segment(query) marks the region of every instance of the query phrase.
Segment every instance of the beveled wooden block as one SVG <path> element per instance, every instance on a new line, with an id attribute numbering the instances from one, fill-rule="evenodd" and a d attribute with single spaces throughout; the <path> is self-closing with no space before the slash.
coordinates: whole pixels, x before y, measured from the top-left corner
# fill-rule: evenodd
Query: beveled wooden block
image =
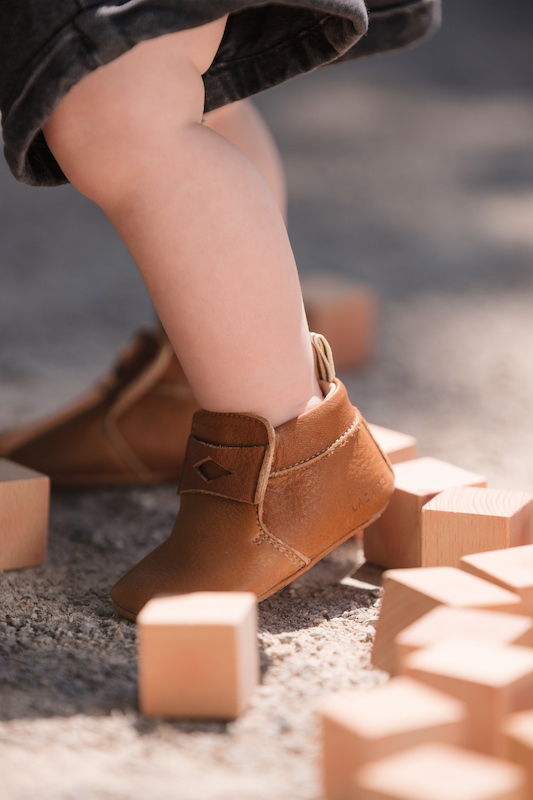
<path id="1" fill-rule="evenodd" d="M 513 644 L 533 648 L 533 620 L 527 616 L 476 609 L 464 608 L 453 608 L 446 606 L 438 606 L 400 632 L 395 639 L 395 663 L 401 672 L 400 665 L 409 654 L 449 639 L 479 640 L 502 646 Z"/>
<path id="2" fill-rule="evenodd" d="M 257 602 L 255 594 L 244 592 L 199 592 L 182 595 L 160 595 L 149 601 L 138 616 L 139 644 L 139 701 L 141 712 L 147 716 L 233 719 L 244 711 L 259 680 L 259 662 L 257 638 Z"/>
<path id="3" fill-rule="evenodd" d="M 458 566 L 462 556 L 470 554 L 529 544 L 533 543 L 533 496 L 529 493 L 463 486 L 442 492 L 427 503 L 422 510 L 422 543 L 421 566 Z"/>
<path id="4" fill-rule="evenodd" d="M 310 330 L 323 334 L 331 346 L 336 367 L 340 370 L 358 367 L 370 360 L 374 354 L 377 330 L 378 297 L 376 292 L 369 287 L 339 276 L 328 273 L 303 274 L 301 278 L 302 291 Z"/>
<path id="5" fill-rule="evenodd" d="M 526 795 L 529 800 L 533 797 L 533 711 L 527 711 L 513 714 L 508 716 L 503 723 L 502 730 L 504 745 L 504 757 L 524 768 L 527 778 Z"/>
<path id="6" fill-rule="evenodd" d="M 370 423 L 369 426 L 371 432 L 381 449 L 387 456 L 392 464 L 414 459 L 418 456 L 418 447 L 416 438 L 410 435 Z"/>
<path id="7" fill-rule="evenodd" d="M 364 531 L 364 553 L 367 560 L 386 568 L 422 567 L 422 507 L 436 495 L 450 488 L 460 486 L 483 486 L 487 483 L 484 477 L 433 458 L 419 458 L 394 465 L 395 481 L 396 488 L 388 507 L 379 519 Z"/>
<path id="8" fill-rule="evenodd" d="M 462 703 L 409 678 L 400 677 L 367 691 L 345 692 L 325 698 L 318 707 L 322 728 L 322 764 L 323 792 L 326 800 L 344 800 L 351 795 L 352 778 L 354 771 L 369 762 L 426 741 L 436 741 L 460 744 L 464 740 L 466 729 L 466 708 Z"/>
<path id="9" fill-rule="evenodd" d="M 533 650 L 512 645 L 501 646 L 479 641 L 447 640 L 412 654 L 405 659 L 402 665 L 402 672 L 464 702 L 468 708 L 468 727 L 466 747 L 495 755 L 503 755 L 502 723 L 507 714 L 533 708 Z"/>
<path id="10" fill-rule="evenodd" d="M 384 573 L 384 592 L 380 614 L 376 628 L 376 634 L 372 654 L 372 663 L 379 668 L 394 674 L 397 669 L 395 662 L 395 637 L 409 625 L 439 605 L 444 605 L 460 608 L 477 608 L 519 614 L 522 608 L 521 600 L 516 594 L 455 568 L 447 567 L 435 567 L 398 570 L 390 570 Z"/>
<path id="11" fill-rule="evenodd" d="M 463 557 L 459 565 L 461 569 L 473 574 L 516 593 L 520 596 L 523 604 L 523 613 L 533 616 L 533 544 L 519 547 L 470 555 Z"/>
<path id="12" fill-rule="evenodd" d="M 0 459 L 0 570 L 5 570 L 37 566 L 44 561 L 46 553 L 49 513 L 50 491 L 50 479 L 42 474 L 5 459 Z"/>
<path id="13" fill-rule="evenodd" d="M 525 777 L 523 769 L 506 761 L 446 744 L 433 743 L 415 747 L 365 766 L 354 777 L 354 788 L 349 800 L 528 800 L 525 791 Z"/>

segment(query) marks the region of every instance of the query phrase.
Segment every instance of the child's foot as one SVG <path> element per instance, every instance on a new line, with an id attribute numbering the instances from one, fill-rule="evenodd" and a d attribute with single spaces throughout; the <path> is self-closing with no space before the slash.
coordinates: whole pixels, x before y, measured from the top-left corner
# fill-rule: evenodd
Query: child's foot
<path id="1" fill-rule="evenodd" d="M 132 620 L 153 594 L 204 590 L 256 592 L 260 601 L 300 576 L 328 552 L 374 520 L 385 509 L 393 490 L 393 474 L 389 463 L 376 444 L 359 412 L 351 404 L 342 383 L 333 377 L 322 336 L 314 339 L 318 375 L 325 397 L 320 405 L 275 429 L 263 418 L 245 414 L 216 413 L 200 410 L 195 414 L 180 488 L 181 506 L 171 537 L 124 576 L 114 587 L 111 594 L 116 611 Z"/>
<path id="2" fill-rule="evenodd" d="M 193 414 L 198 407 L 182 369 L 165 334 L 142 331 L 121 356 L 116 367 L 96 388 L 79 401 L 44 421 L 15 431 L 0 434 L 0 455 L 47 474 L 56 486 L 124 485 L 149 484 L 178 480 L 181 472 Z"/>

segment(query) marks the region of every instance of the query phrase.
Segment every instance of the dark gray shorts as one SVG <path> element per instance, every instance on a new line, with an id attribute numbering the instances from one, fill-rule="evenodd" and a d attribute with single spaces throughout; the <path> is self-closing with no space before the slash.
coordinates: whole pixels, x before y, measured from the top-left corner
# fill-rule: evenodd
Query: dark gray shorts
<path id="1" fill-rule="evenodd" d="M 294 0 L 290 2 L 264 4 L 264 0 L 15 0 L 5 1 L 0 3 L 0 101 L 5 156 L 11 170 L 18 180 L 34 185 L 57 185 L 67 181 L 47 146 L 41 130 L 42 125 L 70 88 L 91 71 L 121 55 L 142 40 L 208 23 L 229 13 L 225 35 L 213 64 L 204 77 L 207 111 L 249 96 L 329 62 L 354 58 L 403 47 L 423 37 L 438 24 L 440 0 L 367 0 L 366 7 L 363 0 Z"/>

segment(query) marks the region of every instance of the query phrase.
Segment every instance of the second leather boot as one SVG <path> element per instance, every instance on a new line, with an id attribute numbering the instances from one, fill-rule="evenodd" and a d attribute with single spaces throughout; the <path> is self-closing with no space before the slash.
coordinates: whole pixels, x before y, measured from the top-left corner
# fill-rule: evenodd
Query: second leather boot
<path id="1" fill-rule="evenodd" d="M 377 518 L 387 505 L 393 490 L 393 470 L 371 435 L 360 413 L 351 405 L 342 382 L 333 377 L 324 358 L 323 338 L 314 336 L 316 357 L 322 374 L 323 403 L 275 429 L 265 419 L 249 414 L 215 413 L 199 409 L 194 416 L 180 488 L 181 505 L 171 536 L 125 575 L 114 587 L 111 594 L 116 611 L 132 620 L 154 594 L 200 591 L 252 591 L 262 600 L 301 575 L 327 553 Z"/>
<path id="2" fill-rule="evenodd" d="M 198 407 L 182 368 L 164 332 L 140 331 L 131 344 L 122 354 L 115 368 L 87 395 L 59 413 L 34 425 L 0 434 L 0 455 L 49 475 L 55 487 L 71 487 L 148 484 L 178 480 L 182 467 L 193 414 Z"/>

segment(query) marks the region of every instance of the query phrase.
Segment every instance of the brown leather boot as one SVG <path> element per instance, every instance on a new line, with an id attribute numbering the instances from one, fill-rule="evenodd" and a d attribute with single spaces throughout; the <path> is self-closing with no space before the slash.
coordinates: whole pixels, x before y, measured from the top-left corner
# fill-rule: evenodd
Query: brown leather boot
<path id="1" fill-rule="evenodd" d="M 49 475 L 56 486 L 133 485 L 177 481 L 181 472 L 193 414 L 198 407 L 182 369 L 164 333 L 141 331 L 123 354 L 114 370 L 89 394 L 57 415 L 35 425 L 0 435 L 0 455 Z"/>
<path id="2" fill-rule="evenodd" d="M 376 444 L 359 412 L 351 405 L 342 382 L 334 378 L 323 338 L 313 334 L 318 370 L 325 399 L 320 405 L 275 429 L 265 419 L 249 414 L 215 413 L 199 409 L 195 414 L 180 486 L 181 506 L 172 533 L 166 541 L 134 567 L 114 586 L 111 595 L 116 611 L 133 620 L 149 598 L 158 593 L 180 593 L 196 591 L 254 591 L 261 601 L 301 575 L 330 551 L 376 519 L 386 507 L 393 491 L 393 473 L 389 462 Z"/>

